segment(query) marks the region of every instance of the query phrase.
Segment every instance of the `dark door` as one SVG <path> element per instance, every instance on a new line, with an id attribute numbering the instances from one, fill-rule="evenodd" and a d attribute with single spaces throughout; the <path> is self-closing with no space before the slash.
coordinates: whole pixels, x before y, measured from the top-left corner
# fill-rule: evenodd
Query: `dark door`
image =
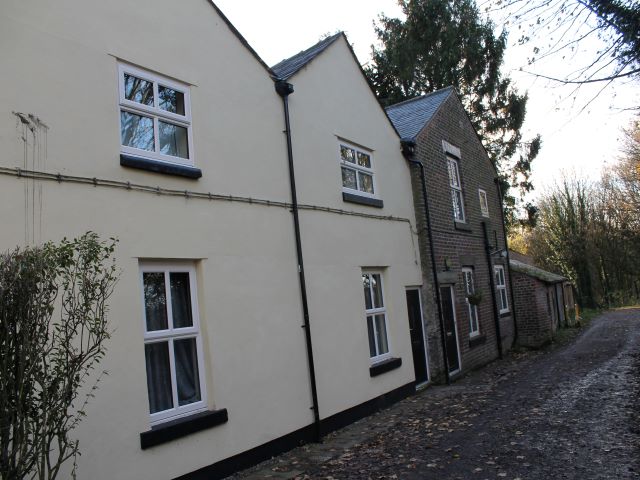
<path id="1" fill-rule="evenodd" d="M 428 381 L 427 363 L 423 329 L 422 316 L 420 301 L 420 294 L 418 289 L 407 289 L 406 294 L 409 323 L 412 346 L 413 360 L 416 381 L 417 385 Z"/>
<path id="2" fill-rule="evenodd" d="M 442 307 L 445 335 L 445 342 L 450 373 L 458 371 L 460 368 L 458 353 L 458 347 L 457 334 L 455 324 L 455 316 L 453 290 L 451 286 L 445 286 L 440 288 Z"/>

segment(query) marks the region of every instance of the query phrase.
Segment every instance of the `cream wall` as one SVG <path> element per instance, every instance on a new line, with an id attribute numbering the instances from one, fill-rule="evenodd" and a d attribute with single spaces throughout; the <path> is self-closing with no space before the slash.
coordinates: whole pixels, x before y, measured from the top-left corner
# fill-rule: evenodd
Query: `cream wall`
<path id="1" fill-rule="evenodd" d="M 167 196 L 63 182 L 39 181 L 0 175 L 0 248 L 77 236 L 88 230 L 118 238 L 117 259 L 122 275 L 110 302 L 110 319 L 114 331 L 103 367 L 108 370 L 78 432 L 82 450 L 78 478 L 104 479 L 123 478 L 148 479 L 174 478 L 292 432 L 313 422 L 291 215 L 285 208 Z M 47 172 L 289 202 L 288 175 L 281 102 L 266 71 L 238 40 L 205 0 L 84 1 L 5 0 L 0 7 L 0 167 L 37 169 Z M 301 222 L 322 418 L 363 402 L 414 380 L 403 286 L 420 284 L 416 242 L 408 223 L 302 211 Z M 335 134 L 374 148 L 377 182 L 386 206 L 372 213 L 404 217 L 414 225 L 408 170 L 398 150 L 398 140 L 348 55 L 345 45 L 337 44 L 314 61 L 316 78 L 302 72 L 293 79 L 297 91 L 291 96 L 299 201 L 372 214 L 371 208 L 342 203 Z M 139 259 L 184 260 L 196 263 L 208 408 L 228 408 L 228 423 L 143 451 L 140 447 L 139 433 L 149 430 L 139 268 Z M 119 166 L 118 58 L 190 84 L 195 162 L 204 177 L 194 181 Z M 403 357 L 402 368 L 370 379 L 367 336 L 360 273 L 361 266 L 383 266 L 390 338 L 394 355 Z M 12 111 L 35 115 L 47 125 L 23 141 L 24 129 Z M 351 106 L 344 118 L 336 118 L 333 108 Z M 367 238 L 366 249 L 356 244 Z"/>
<path id="2" fill-rule="evenodd" d="M 301 211 L 302 239 L 310 300 L 310 315 L 317 375 L 321 418 L 325 418 L 415 380 L 406 303 L 405 287 L 422 284 L 409 169 L 401 154 L 399 138 L 368 86 L 343 36 L 288 81 L 294 85 L 295 92 L 289 98 L 297 183 L 300 203 L 317 204 L 368 215 L 394 216 L 407 220 L 401 221 Z M 382 271 L 385 301 L 387 306 L 387 327 L 392 356 L 403 358 L 402 368 L 371 378 L 369 374 L 370 360 L 361 276 L 362 268 L 372 268 Z M 343 202 L 342 183 L 338 152 L 338 137 L 373 150 L 373 165 L 379 197 L 384 203 L 383 209 Z"/>

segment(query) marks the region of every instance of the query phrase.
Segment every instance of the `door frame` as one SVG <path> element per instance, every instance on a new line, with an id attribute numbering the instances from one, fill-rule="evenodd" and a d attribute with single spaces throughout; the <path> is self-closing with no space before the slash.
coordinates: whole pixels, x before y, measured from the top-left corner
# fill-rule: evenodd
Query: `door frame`
<path id="1" fill-rule="evenodd" d="M 455 375 L 459 374 L 462 370 L 462 365 L 460 347 L 457 326 L 456 300 L 455 291 L 454 285 L 448 284 L 450 285 L 440 285 L 440 288 L 449 288 L 451 292 L 451 299 L 453 316 L 454 332 L 455 340 L 458 362 L 458 369 L 449 371 L 449 375 Z M 446 334 L 446 330 L 444 333 Z"/>
<path id="2" fill-rule="evenodd" d="M 420 324 L 422 335 L 425 354 L 425 359 L 427 376 L 427 380 L 418 384 L 417 382 L 415 387 L 426 385 L 431 383 L 431 375 L 429 361 L 429 355 L 427 339 L 426 330 L 424 321 L 424 317 L 422 305 L 422 301 L 421 286 L 409 286 L 405 288 L 405 299 L 407 290 L 416 290 L 418 293 L 418 299 L 420 314 Z"/>

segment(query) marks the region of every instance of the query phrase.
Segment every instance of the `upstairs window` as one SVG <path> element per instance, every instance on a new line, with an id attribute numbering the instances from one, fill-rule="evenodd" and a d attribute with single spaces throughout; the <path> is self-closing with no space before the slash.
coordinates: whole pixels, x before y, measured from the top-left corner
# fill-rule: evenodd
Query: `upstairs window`
<path id="1" fill-rule="evenodd" d="M 389 347 L 386 323 L 386 310 L 383 293 L 382 277 L 380 273 L 372 272 L 362 272 L 362 279 L 364 291 L 366 316 L 369 342 L 370 355 L 371 361 L 376 362 L 384 359 L 389 356 Z"/>
<path id="2" fill-rule="evenodd" d="M 499 307 L 500 313 L 505 313 L 509 311 L 508 299 L 504 271 L 504 267 L 500 265 L 494 266 L 495 283 L 497 291 L 499 298 Z"/>
<path id="3" fill-rule="evenodd" d="M 464 202 L 460 177 L 459 173 L 458 162 L 456 159 L 451 156 L 447 155 L 448 175 L 450 184 L 454 221 L 465 222 Z"/>
<path id="4" fill-rule="evenodd" d="M 489 217 L 489 211 L 487 197 L 486 191 L 482 189 L 478 190 L 479 195 L 479 199 L 481 214 L 485 217 Z"/>
<path id="5" fill-rule="evenodd" d="M 349 193 L 372 197 L 376 194 L 372 161 L 372 152 L 366 150 L 340 141 L 339 148 L 340 162 L 342 175 L 343 191 Z"/>
<path id="6" fill-rule="evenodd" d="M 193 165 L 192 131 L 191 126 L 190 93 L 188 85 L 124 64 L 119 64 L 119 93 L 121 148 L 122 153 L 154 160 L 180 164 Z"/>

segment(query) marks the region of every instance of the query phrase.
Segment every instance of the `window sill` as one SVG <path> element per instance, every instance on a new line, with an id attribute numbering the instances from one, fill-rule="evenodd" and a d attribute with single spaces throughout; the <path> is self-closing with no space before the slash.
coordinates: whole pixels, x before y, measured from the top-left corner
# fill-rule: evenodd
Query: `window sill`
<path id="1" fill-rule="evenodd" d="M 459 231 L 470 233 L 472 233 L 472 229 L 467 225 L 467 223 L 454 220 L 454 228 Z"/>
<path id="2" fill-rule="evenodd" d="M 469 339 L 469 348 L 473 348 L 480 345 L 484 344 L 486 341 L 486 335 L 479 335 Z"/>
<path id="3" fill-rule="evenodd" d="M 378 208 L 383 208 L 383 201 L 379 199 L 343 192 L 342 195 L 345 202 L 353 203 L 370 206 Z"/>
<path id="4" fill-rule="evenodd" d="M 509 311 L 505 311 L 507 312 L 500 313 L 499 316 L 500 318 L 509 317 L 511 316 L 511 312 Z"/>
<path id="5" fill-rule="evenodd" d="M 189 417 L 181 418 L 159 425 L 153 427 L 148 431 L 140 434 L 140 442 L 142 450 L 174 440 L 227 422 L 228 420 L 228 414 L 226 409 L 219 409 L 221 410 L 209 411 L 195 414 Z"/>
<path id="6" fill-rule="evenodd" d="M 202 177 L 202 172 L 200 169 L 186 165 L 172 164 L 167 163 L 130 155 L 120 154 L 120 165 L 126 167 L 134 168 L 163 174 L 185 177 L 195 179 Z"/>
<path id="7" fill-rule="evenodd" d="M 377 363 L 371 366 L 369 370 L 370 372 L 370 376 L 374 377 L 395 369 L 399 368 L 402 364 L 402 358 L 390 358 L 383 361 Z"/>

